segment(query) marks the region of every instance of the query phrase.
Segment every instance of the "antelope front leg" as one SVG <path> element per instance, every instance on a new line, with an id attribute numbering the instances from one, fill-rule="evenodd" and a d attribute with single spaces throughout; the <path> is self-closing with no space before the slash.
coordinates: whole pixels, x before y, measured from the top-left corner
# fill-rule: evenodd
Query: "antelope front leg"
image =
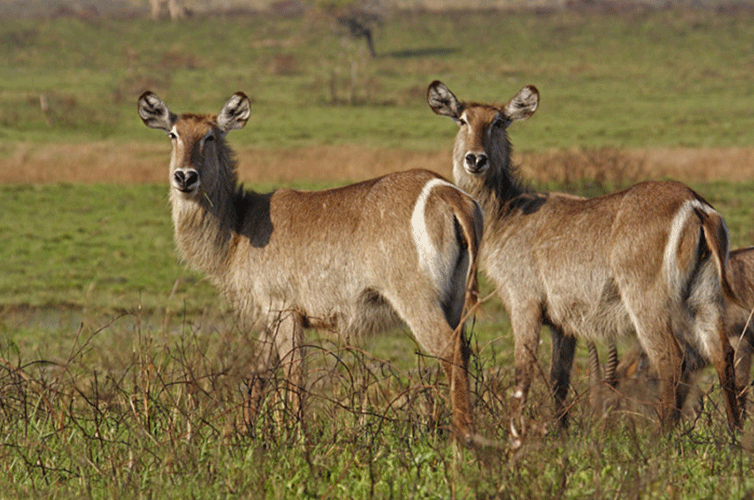
<path id="1" fill-rule="evenodd" d="M 285 395 L 289 410 L 299 422 L 302 420 L 303 414 L 301 393 L 303 388 L 303 357 L 301 349 L 303 334 L 303 320 L 300 314 L 294 311 L 282 311 L 280 315 L 274 337 L 277 352 L 282 366 L 286 384 Z"/>
<path id="2" fill-rule="evenodd" d="M 512 314 L 514 341 L 515 375 L 515 384 L 511 400 L 510 441 L 511 446 L 516 449 L 522 446 L 526 429 L 525 420 L 523 414 L 532 380 L 534 367 L 537 361 L 537 351 L 541 326 L 541 314 L 539 310 L 527 316 L 519 314 Z"/>
<path id="3" fill-rule="evenodd" d="M 302 344 L 303 334 L 303 326 L 300 319 L 294 323 L 293 328 L 292 343 L 283 348 L 288 349 L 289 354 L 283 357 L 285 367 L 288 359 L 287 366 L 286 378 L 287 384 L 287 397 L 291 410 L 299 421 L 303 421 L 304 409 L 302 394 L 305 390 Z"/>
<path id="4" fill-rule="evenodd" d="M 252 427 L 258 415 L 265 397 L 267 382 L 278 360 L 282 366 L 286 384 L 286 399 L 291 412 L 300 420 L 302 416 L 302 410 L 300 390 L 303 379 L 303 366 L 302 355 L 300 347 L 303 335 L 303 326 L 301 317 L 298 313 L 290 311 L 281 311 L 274 314 L 261 336 L 258 344 L 259 348 L 257 363 L 252 373 L 246 401 L 244 407 L 244 422 L 248 427 Z"/>
<path id="5" fill-rule="evenodd" d="M 273 340 L 268 329 L 265 329 L 260 335 L 257 345 L 256 361 L 251 373 L 246 399 L 243 408 L 243 423 L 247 430 L 252 430 L 263 404 L 265 397 L 266 388 L 270 372 L 276 361 L 276 352 Z"/>
<path id="6" fill-rule="evenodd" d="M 741 429 L 741 423 L 745 393 L 737 391 L 737 385 L 735 361 L 736 356 L 727 334 L 727 324 L 728 320 L 724 314 L 720 314 L 720 309 L 715 307 L 716 303 L 708 300 L 704 301 L 700 300 L 702 308 L 706 307 L 713 312 L 718 312 L 718 316 L 712 321 L 701 325 L 702 334 L 697 333 L 698 336 L 703 335 L 707 346 L 709 358 L 717 373 L 725 401 L 728 427 L 732 431 Z M 702 309 L 708 318 L 713 315 L 708 310 Z"/>

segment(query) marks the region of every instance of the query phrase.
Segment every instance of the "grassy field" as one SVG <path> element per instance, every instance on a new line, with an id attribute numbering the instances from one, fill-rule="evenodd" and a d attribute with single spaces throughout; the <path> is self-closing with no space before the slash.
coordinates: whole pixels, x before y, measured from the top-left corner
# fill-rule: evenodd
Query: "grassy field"
<path id="1" fill-rule="evenodd" d="M 241 177 L 248 182 L 356 180 L 393 170 L 422 165 L 448 174 L 447 157 L 454 128 L 450 122 L 433 115 L 424 99 L 427 84 L 442 78 L 461 98 L 503 101 L 524 85 L 537 84 L 543 98 L 537 116 L 513 129 L 516 148 L 526 163 L 561 162 L 551 155 L 564 150 L 612 148 L 637 152 L 651 164 L 646 177 L 670 176 L 684 180 L 754 179 L 752 138 L 754 121 L 750 75 L 754 64 L 747 49 L 754 34 L 749 10 L 717 12 L 705 10 L 632 11 L 618 15 L 564 13 L 437 13 L 393 12 L 375 30 L 378 58 L 368 58 L 364 41 L 352 39 L 326 14 L 311 12 L 302 17 L 282 18 L 269 15 L 195 18 L 179 23 L 155 23 L 140 19 L 79 18 L 5 19 L 0 27 L 0 169 L 0 182 L 163 182 L 164 137 L 143 127 L 135 115 L 135 101 L 141 91 L 151 88 L 178 111 L 217 112 L 230 94 L 241 89 L 253 98 L 251 127 L 233 139 L 241 157 Z M 680 162 L 676 151 L 683 151 L 688 161 Z"/>
<path id="2" fill-rule="evenodd" d="M 495 298 L 486 302 L 472 324 L 474 405 L 479 433 L 502 444 L 489 450 L 457 449 L 449 438 L 447 388 L 434 360 L 421 355 L 406 329 L 352 344 L 312 331 L 307 352 L 306 418 L 299 422 L 284 405 L 281 380 L 271 381 L 265 409 L 253 430 L 240 429 L 238 420 L 255 339 L 253 333 L 240 330 L 230 310 L 210 285 L 175 259 L 165 181 L 169 149 L 166 137 L 143 126 L 136 115 L 135 100 L 143 89 L 154 89 L 176 111 L 217 112 L 229 95 L 240 88 L 254 98 L 250 126 L 229 138 L 240 153 L 242 179 L 260 191 L 281 183 L 320 188 L 421 164 L 447 175 L 454 124 L 431 114 L 423 96 L 428 83 L 439 77 L 463 99 L 505 100 L 526 83 L 538 85 L 543 97 L 538 115 L 510 130 L 524 175 L 540 187 L 594 196 L 644 178 L 671 176 L 690 183 L 727 218 L 734 247 L 752 244 L 754 104 L 751 85 L 754 13 L 671 10 L 607 15 L 573 13 L 395 13 L 377 29 L 378 59 L 368 59 L 363 43 L 344 36 L 326 15 L 314 13 L 298 18 L 235 16 L 190 19 L 181 23 L 153 23 L 136 19 L 9 19 L 0 24 L 0 235 L 0 458 L 0 498 L 749 498 L 754 492 L 754 437 L 750 422 L 737 437 L 727 434 L 719 388 L 708 371 L 700 377 L 702 410 L 665 437 L 655 435 L 650 390 L 627 390 L 596 416 L 589 408 L 585 352 L 579 351 L 573 379 L 573 425 L 568 433 L 554 432 L 546 375 L 537 380 L 529 412 L 535 435 L 516 453 L 506 447 L 512 349 L 508 319 Z M 543 373 L 547 370 L 549 346 L 540 350 Z"/>
<path id="3" fill-rule="evenodd" d="M 543 96 L 539 117 L 525 125 L 526 141 L 518 146 L 523 151 L 580 147 L 751 146 L 754 120 L 749 79 L 754 64 L 747 48 L 754 32 L 749 11 L 721 15 L 707 10 L 672 10 L 616 16 L 563 13 L 542 16 L 534 13 L 397 14 L 385 20 L 376 32 L 377 59 L 368 58 L 364 42 L 347 38 L 329 16 L 313 14 L 298 18 L 278 18 L 267 16 L 198 18 L 175 24 L 103 19 L 87 22 L 77 18 L 4 21 L 0 31 L 2 85 L 0 97 L 0 132 L 6 151 L 18 142 L 158 141 L 134 119 L 134 100 L 143 89 L 153 89 L 177 109 L 215 112 L 230 94 L 240 89 L 252 96 L 254 132 L 237 137 L 237 144 L 264 148 L 356 143 L 366 147 L 435 150 L 448 147 L 448 124 L 433 117 L 424 100 L 426 86 L 434 79 L 442 79 L 462 97 L 479 100 L 505 100 L 524 84 L 537 84 Z M 41 95 L 47 98 L 47 113 L 40 111 Z"/>

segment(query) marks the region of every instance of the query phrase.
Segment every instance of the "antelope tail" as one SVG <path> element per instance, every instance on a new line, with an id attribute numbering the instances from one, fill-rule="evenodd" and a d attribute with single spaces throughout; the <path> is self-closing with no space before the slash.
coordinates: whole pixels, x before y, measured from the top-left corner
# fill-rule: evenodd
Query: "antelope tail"
<path id="1" fill-rule="evenodd" d="M 467 212 L 460 211 L 459 208 L 454 208 L 454 215 L 457 221 L 464 239 L 466 243 L 469 256 L 469 266 L 467 272 L 466 289 L 464 307 L 465 315 L 475 308 L 479 301 L 479 297 L 477 273 L 479 254 L 483 232 L 483 214 L 480 207 L 477 202 L 469 198 L 469 203 L 472 204 L 471 209 Z M 465 215 L 470 212 L 474 215 L 471 217 Z"/>
<path id="2" fill-rule="evenodd" d="M 720 281 L 721 290 L 726 299 L 744 308 L 747 308 L 737 294 L 731 284 L 727 267 L 729 247 L 729 235 L 727 226 L 722 217 L 716 212 L 713 211 L 709 212 L 700 213 L 700 217 L 704 236 L 707 246 L 716 265 L 718 274 Z"/>

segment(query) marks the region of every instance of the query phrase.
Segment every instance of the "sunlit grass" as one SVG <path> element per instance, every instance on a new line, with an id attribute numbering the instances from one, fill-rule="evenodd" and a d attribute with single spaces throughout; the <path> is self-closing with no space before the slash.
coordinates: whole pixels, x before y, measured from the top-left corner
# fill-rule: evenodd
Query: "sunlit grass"
<path id="1" fill-rule="evenodd" d="M 0 87 L 0 133 L 5 140 L 18 141 L 28 136 L 44 142 L 110 138 L 157 140 L 142 127 L 134 113 L 134 103 L 141 90 L 154 90 L 179 111 L 216 112 L 231 93 L 242 89 L 252 97 L 252 134 L 239 135 L 238 144 L 275 147 L 357 143 L 365 146 L 433 150 L 447 145 L 453 127 L 433 115 L 424 102 L 426 87 L 433 79 L 442 79 L 463 99 L 503 102 L 525 84 L 537 84 L 543 96 L 536 118 L 522 125 L 527 137 L 517 147 L 523 151 L 573 147 L 748 146 L 753 142 L 754 109 L 747 100 L 752 94 L 749 76 L 754 65 L 745 48 L 753 33 L 750 13 L 724 14 L 706 10 L 675 10 L 617 15 L 582 15 L 570 12 L 542 15 L 527 12 L 492 15 L 485 13 L 421 14 L 404 12 L 390 17 L 376 30 L 377 58 L 369 58 L 361 41 L 350 39 L 334 28 L 328 16 L 291 18 L 260 16 L 200 17 L 177 23 L 154 23 L 140 19 L 121 20 L 105 19 L 93 24 L 76 19 L 8 20 L 0 29 L 0 42 L 7 51 L 0 67 L 3 77 Z M 39 100 L 42 94 L 48 97 L 49 110 L 43 115 Z"/>
<path id="2" fill-rule="evenodd" d="M 485 450 L 459 449 L 451 440 L 447 384 L 434 359 L 420 353 L 407 328 L 350 343 L 326 333 L 308 332 L 306 354 L 305 416 L 299 420 L 286 405 L 280 372 L 272 375 L 264 406 L 252 430 L 239 425 L 254 350 L 255 332 L 242 331 L 228 306 L 211 286 L 176 260 L 165 185 L 100 185 L 1 186 L 0 323 L 0 497 L 17 498 L 303 498 L 711 498 L 742 498 L 754 492 L 751 423 L 736 438 L 727 433 L 719 388 L 708 372 L 701 379 L 703 411 L 665 436 L 656 435 L 650 390 L 621 395 L 612 410 L 595 416 L 589 407 L 585 349 L 580 346 L 573 375 L 572 424 L 568 433 L 555 432 L 547 386 L 548 337 L 545 333 L 527 417 L 535 431 L 520 452 L 508 448 L 509 394 L 513 381 L 511 327 L 496 297 L 485 303 L 469 328 L 473 349 L 471 381 L 478 432 L 499 445 Z M 13 144 L 166 141 L 139 123 L 134 99 L 145 87 L 157 91 L 177 111 L 216 112 L 234 90 L 245 90 L 253 99 L 250 127 L 233 137 L 233 145 L 284 148 L 317 145 L 359 144 L 366 147 L 449 151 L 455 127 L 427 109 L 424 93 L 428 82 L 440 77 L 463 99 L 504 101 L 525 83 L 539 86 L 543 105 L 533 120 L 516 126 L 514 145 L 520 151 L 595 147 L 591 164 L 578 171 L 565 161 L 539 173 L 547 187 L 591 196 L 622 187 L 644 175 L 611 147 L 694 146 L 748 146 L 752 143 L 751 16 L 670 10 L 625 16 L 462 13 L 396 15 L 377 29 L 378 59 L 365 59 L 360 43 L 340 36 L 324 18 L 221 17 L 172 23 L 104 19 L 92 25 L 76 19 L 8 20 L 0 28 L 0 134 L 2 154 L 14 154 Z M 727 218 L 734 248 L 752 243 L 750 183 L 719 182 L 692 186 Z M 483 279 L 483 296 L 492 291 Z M 277 186 L 252 186 L 263 192 Z"/>
<path id="3" fill-rule="evenodd" d="M 512 385 L 512 339 L 507 318 L 496 297 L 490 297 L 468 328 L 474 351 L 471 372 L 478 432 L 500 446 L 486 450 L 459 450 L 452 445 L 446 383 L 435 360 L 422 354 L 406 329 L 349 344 L 329 334 L 309 332 L 306 351 L 307 384 L 303 389 L 306 413 L 301 421 L 286 407 L 283 382 L 276 375 L 269 386 L 265 408 L 251 432 L 239 424 L 254 349 L 255 333 L 239 330 L 234 314 L 208 284 L 182 267 L 173 254 L 168 208 L 162 186 L 53 186 L 1 188 L 8 214 L 22 224 L 3 224 L 6 243 L 0 255 L 4 311 L 0 319 L 0 415 L 5 431 L 0 451 L 1 483 L 12 496 L 43 496 L 53 484 L 58 498 L 91 495 L 133 496 L 147 490 L 161 497 L 242 495 L 252 498 L 285 498 L 293 496 L 341 496 L 347 491 L 359 498 L 438 498 L 457 497 L 510 498 L 644 495 L 664 497 L 673 491 L 685 498 L 705 498 L 712 494 L 739 496 L 754 488 L 750 475 L 752 438 L 748 426 L 737 442 L 728 434 L 715 376 L 701 378 L 705 408 L 697 420 L 687 420 L 667 437 L 657 437 L 650 392 L 623 395 L 616 400 L 625 402 L 596 417 L 589 407 L 586 352 L 581 346 L 573 373 L 572 424 L 568 434 L 555 433 L 546 374 L 549 350 L 546 333 L 539 353 L 541 371 L 535 380 L 528 417 L 534 430 L 529 444 L 514 454 L 508 447 L 508 394 Z M 716 183 L 694 186 L 723 212 L 730 211 L 734 239 L 747 230 L 752 208 L 739 202 L 748 186 Z M 599 184 L 570 185 L 570 189 L 598 195 Z M 28 263 L 14 255 L 26 247 Z M 493 291 L 482 279 L 482 296 Z M 33 215 L 23 207 L 39 207 Z"/>
<path id="4" fill-rule="evenodd" d="M 686 498 L 739 497 L 754 489 L 750 431 L 745 431 L 737 443 L 726 432 L 719 390 L 705 396 L 705 409 L 697 421 L 687 421 L 667 436 L 657 436 L 651 412 L 645 416 L 616 409 L 604 416 L 593 416 L 587 402 L 584 352 L 579 351 L 574 378 L 572 424 L 569 433 L 553 432 L 551 403 L 544 378 L 538 379 L 531 397 L 530 422 L 550 432 L 544 436 L 535 433 L 524 448 L 514 453 L 507 446 L 507 394 L 511 387 L 510 339 L 504 322 L 473 330 L 481 350 L 471 363 L 477 430 L 487 438 L 500 441 L 498 447 L 475 451 L 453 446 L 447 427 L 450 421 L 446 383 L 433 359 L 415 355 L 405 331 L 393 332 L 364 348 L 313 334 L 306 352 L 308 384 L 301 388 L 307 410 L 301 421 L 286 407 L 283 381 L 274 376 L 268 385 L 266 403 L 251 430 L 240 425 L 246 370 L 253 355 L 254 338 L 235 328 L 233 320 L 206 312 L 162 322 L 164 318 L 141 316 L 136 306 L 132 313 L 108 319 L 101 316 L 85 319 L 80 325 L 34 326 L 15 331 L 6 315 L 0 347 L 0 418 L 4 430 L 0 452 L 2 490 L 11 497 L 70 498 L 84 496 L 133 497 L 145 493 L 162 498 L 237 496 L 248 498 L 329 497 L 370 498 L 467 498 L 631 497 L 664 497 L 675 494 Z M 492 329 L 505 335 L 493 350 L 487 342 Z M 13 318 L 34 323 L 36 318 L 18 312 Z M 540 364 L 546 369 L 548 349 L 542 349 Z M 33 345 L 27 340 L 35 337 L 44 343 Z"/>

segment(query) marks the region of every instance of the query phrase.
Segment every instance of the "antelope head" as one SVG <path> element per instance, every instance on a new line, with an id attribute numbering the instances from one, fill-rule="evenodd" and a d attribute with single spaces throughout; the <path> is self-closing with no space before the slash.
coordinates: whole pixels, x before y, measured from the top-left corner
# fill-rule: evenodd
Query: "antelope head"
<path id="1" fill-rule="evenodd" d="M 476 176 L 485 176 L 491 168 L 506 168 L 510 155 L 510 143 L 507 136 L 507 128 L 512 122 L 529 118 L 537 109 L 539 102 L 539 93 L 536 87 L 530 85 L 523 88 L 505 105 L 460 102 L 444 83 L 435 80 L 428 88 L 427 98 L 430 108 L 438 115 L 450 117 L 459 127 L 453 154 L 454 164 L 454 178 L 459 179 L 464 172 Z"/>
<path id="2" fill-rule="evenodd" d="M 217 186 L 224 185 L 222 177 L 235 174 L 224 171 L 224 167 L 230 164 L 229 158 L 224 158 L 228 151 L 224 144 L 224 138 L 229 131 L 243 128 L 250 115 L 250 103 L 248 98 L 243 92 L 236 92 L 226 103 L 217 115 L 197 115 L 193 114 L 177 115 L 171 112 L 165 103 L 154 93 L 147 91 L 142 94 L 138 102 L 138 113 L 147 127 L 164 130 L 172 140 L 172 151 L 170 167 L 170 181 L 175 194 L 186 200 L 199 199 L 201 193 L 208 198 Z"/>

